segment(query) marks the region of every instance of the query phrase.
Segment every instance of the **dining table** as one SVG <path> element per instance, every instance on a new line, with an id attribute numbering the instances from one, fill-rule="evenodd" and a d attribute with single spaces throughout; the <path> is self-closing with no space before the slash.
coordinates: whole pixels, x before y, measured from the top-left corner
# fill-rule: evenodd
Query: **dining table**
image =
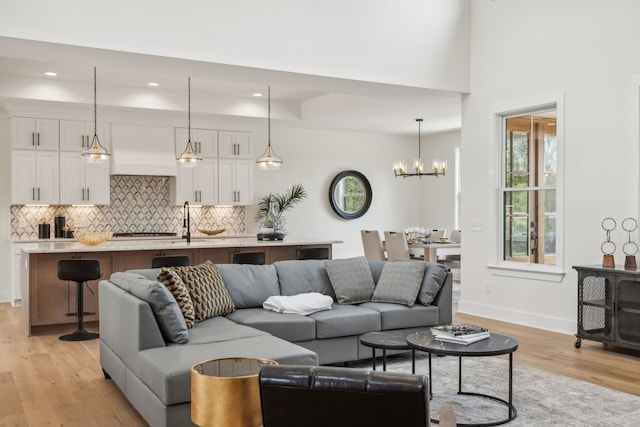
<path id="1" fill-rule="evenodd" d="M 408 246 L 411 250 L 412 248 L 419 249 L 423 249 L 424 253 L 424 261 L 433 263 L 437 262 L 437 254 L 438 250 L 449 249 L 461 249 L 461 243 L 457 242 L 430 242 L 426 243 L 422 242 L 409 242 Z"/>

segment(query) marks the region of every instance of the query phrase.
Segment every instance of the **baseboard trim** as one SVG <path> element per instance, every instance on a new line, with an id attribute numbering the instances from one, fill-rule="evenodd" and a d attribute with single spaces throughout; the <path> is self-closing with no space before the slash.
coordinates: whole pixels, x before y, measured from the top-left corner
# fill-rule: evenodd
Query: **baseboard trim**
<path id="1" fill-rule="evenodd" d="M 577 325 L 577 321 L 547 316 L 543 316 L 539 314 L 490 305 L 461 301 L 458 304 L 458 312 L 471 315 L 488 318 L 550 331 L 572 335 L 576 335 Z"/>

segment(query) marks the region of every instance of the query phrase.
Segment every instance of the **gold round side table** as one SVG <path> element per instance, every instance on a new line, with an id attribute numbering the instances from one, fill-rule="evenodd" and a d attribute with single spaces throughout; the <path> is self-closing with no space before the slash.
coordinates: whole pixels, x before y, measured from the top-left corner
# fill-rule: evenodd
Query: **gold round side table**
<path id="1" fill-rule="evenodd" d="M 215 359 L 201 362 L 193 366 L 191 370 L 191 418 L 194 423 L 202 427 L 256 427 L 262 425 L 262 419 L 258 377 L 262 365 L 277 365 L 275 361 L 269 359 L 238 357 Z"/>

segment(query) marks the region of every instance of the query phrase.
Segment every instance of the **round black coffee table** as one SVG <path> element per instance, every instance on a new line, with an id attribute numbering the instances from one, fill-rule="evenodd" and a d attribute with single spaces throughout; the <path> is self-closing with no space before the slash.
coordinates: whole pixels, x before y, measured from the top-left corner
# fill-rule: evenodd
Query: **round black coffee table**
<path id="1" fill-rule="evenodd" d="M 407 337 L 407 343 L 411 349 L 428 352 L 429 376 L 429 385 L 431 396 L 433 396 L 431 354 L 446 356 L 458 356 L 459 360 L 458 367 L 459 374 L 458 389 L 458 394 L 462 395 L 477 396 L 486 398 L 503 403 L 508 407 L 508 417 L 494 422 L 482 423 L 456 424 L 459 426 L 477 426 L 486 427 L 499 425 L 507 423 L 516 418 L 517 412 L 512 400 L 513 390 L 513 353 L 518 349 L 518 340 L 499 334 L 491 333 L 489 338 L 468 345 L 451 343 L 436 340 L 429 331 L 411 333 Z M 491 395 L 462 391 L 462 357 L 482 357 L 509 354 L 508 401 Z M 435 424 L 439 420 L 432 419 Z"/>
<path id="2" fill-rule="evenodd" d="M 408 332 L 396 331 L 380 331 L 378 332 L 372 332 L 364 334 L 359 337 L 360 343 L 372 349 L 373 370 L 376 370 L 376 349 L 381 349 L 382 351 L 383 371 L 386 371 L 386 350 L 412 350 L 412 373 L 415 373 L 415 351 L 408 345 L 407 340 Z"/>

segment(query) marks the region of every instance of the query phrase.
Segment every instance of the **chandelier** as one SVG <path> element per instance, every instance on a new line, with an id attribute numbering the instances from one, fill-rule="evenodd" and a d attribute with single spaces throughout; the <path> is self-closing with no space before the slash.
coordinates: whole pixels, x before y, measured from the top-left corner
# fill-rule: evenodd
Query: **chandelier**
<path id="1" fill-rule="evenodd" d="M 415 120 L 418 122 L 418 157 L 414 160 L 412 169 L 410 172 L 407 168 L 407 163 L 403 160 L 396 161 L 393 165 L 394 177 L 403 177 L 403 178 L 415 176 L 421 177 L 424 176 L 433 176 L 437 177 L 440 175 L 445 175 L 447 164 L 447 160 L 433 159 L 431 165 L 431 172 L 424 172 L 424 165 L 421 158 L 421 132 L 420 130 L 423 119 L 419 118 Z"/>

